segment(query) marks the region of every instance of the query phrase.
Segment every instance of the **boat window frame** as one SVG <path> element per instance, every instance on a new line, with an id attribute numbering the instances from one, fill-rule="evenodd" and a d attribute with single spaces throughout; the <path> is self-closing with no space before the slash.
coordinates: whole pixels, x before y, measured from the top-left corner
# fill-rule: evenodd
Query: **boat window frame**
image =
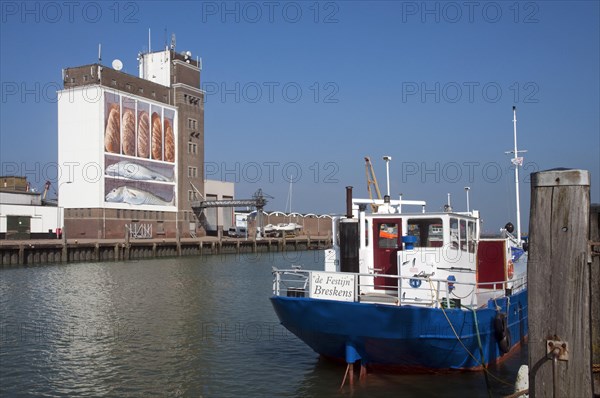
<path id="1" fill-rule="evenodd" d="M 459 219 L 459 242 L 460 242 L 459 246 L 461 251 L 467 251 L 468 240 L 467 239 L 467 221 L 463 218 Z"/>
<path id="2" fill-rule="evenodd" d="M 449 247 L 456 250 L 459 250 L 460 244 L 460 238 L 459 219 L 456 217 L 450 217 L 449 220 Z"/>
<path id="3" fill-rule="evenodd" d="M 467 238 L 468 252 L 471 253 L 475 253 L 476 251 L 476 243 L 477 239 L 476 230 L 476 225 L 474 221 L 472 220 L 468 220 L 467 223 Z"/>
<path id="4" fill-rule="evenodd" d="M 442 247 L 444 244 L 444 234 L 445 230 L 443 217 L 439 216 L 436 217 L 432 216 L 430 217 L 415 217 L 407 218 L 405 228 L 407 236 L 416 236 L 417 240 L 414 245 L 415 248 L 431 248 Z M 441 245 L 433 247 L 431 237 L 433 236 L 431 233 L 432 226 L 437 226 L 439 225 L 441 229 L 440 239 Z M 411 234 L 411 225 L 417 226 L 418 235 Z M 421 245 L 421 239 L 424 235 L 426 236 L 426 245 Z M 421 227 L 426 227 L 426 233 L 424 234 L 421 231 Z"/>
<path id="5" fill-rule="evenodd" d="M 399 237 L 398 235 L 402 228 L 401 222 L 399 219 L 398 222 L 391 223 L 387 222 L 377 223 L 378 227 L 378 233 L 376 237 L 376 244 L 378 249 L 392 249 L 396 250 L 401 249 L 401 244 L 399 241 Z M 391 226 L 395 227 L 396 234 L 395 238 L 381 238 L 382 226 Z M 382 245 L 382 243 L 392 243 L 393 241 L 394 245 L 389 246 L 385 245 Z"/>

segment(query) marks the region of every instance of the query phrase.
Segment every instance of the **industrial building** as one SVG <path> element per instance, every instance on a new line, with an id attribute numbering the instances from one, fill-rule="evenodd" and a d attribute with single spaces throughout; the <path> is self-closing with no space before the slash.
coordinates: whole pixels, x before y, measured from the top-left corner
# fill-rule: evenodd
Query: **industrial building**
<path id="1" fill-rule="evenodd" d="M 31 189 L 25 177 L 17 176 L 1 176 L 0 181 L 0 239 L 16 240 L 21 239 L 45 239 L 58 237 L 60 233 L 62 213 L 56 202 L 45 200 L 49 183 L 46 184 L 46 189 L 42 192 L 36 192 Z"/>
<path id="2" fill-rule="evenodd" d="M 164 50 L 138 54 L 138 77 L 122 72 L 123 62 L 114 59 L 110 67 L 97 63 L 63 69 L 64 89 L 58 92 L 58 162 L 62 169 L 58 184 L 58 206 L 64 209 L 64 232 L 68 238 L 122 238 L 127 235 L 134 238 L 191 237 L 214 233 L 219 229 L 228 229 L 234 223 L 233 209 L 212 209 L 198 221 L 191 207 L 193 201 L 208 199 L 234 199 L 234 188 L 232 183 L 204 180 L 204 92 L 200 89 L 201 61 L 198 57 L 194 59 L 189 51 L 176 52 L 174 44 Z"/>

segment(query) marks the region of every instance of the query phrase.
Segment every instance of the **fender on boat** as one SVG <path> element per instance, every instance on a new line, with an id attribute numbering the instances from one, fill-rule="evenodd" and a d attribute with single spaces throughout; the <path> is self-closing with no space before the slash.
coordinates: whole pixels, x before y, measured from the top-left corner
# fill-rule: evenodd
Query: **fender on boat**
<path id="1" fill-rule="evenodd" d="M 502 353 L 506 353 L 510 350 L 511 344 L 511 338 L 510 333 L 507 322 L 507 317 L 505 313 L 498 312 L 495 316 L 494 321 L 494 327 L 495 335 L 499 348 Z"/>

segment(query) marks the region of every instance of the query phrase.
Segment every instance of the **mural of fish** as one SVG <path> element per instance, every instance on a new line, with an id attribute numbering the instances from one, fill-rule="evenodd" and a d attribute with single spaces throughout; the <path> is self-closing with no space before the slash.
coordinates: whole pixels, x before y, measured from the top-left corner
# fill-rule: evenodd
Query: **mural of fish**
<path id="1" fill-rule="evenodd" d="M 173 182 L 173 178 L 170 178 L 158 172 L 144 166 L 140 164 L 129 161 L 120 161 L 120 162 L 112 164 L 106 167 L 105 174 L 110 176 L 127 178 L 135 180 L 161 181 L 164 182 Z"/>
<path id="2" fill-rule="evenodd" d="M 121 203 L 126 203 L 134 205 L 149 205 L 170 206 L 174 205 L 174 198 L 169 202 L 149 192 L 135 188 L 126 186 L 122 186 L 117 188 L 112 189 L 105 197 L 106 202 Z"/>

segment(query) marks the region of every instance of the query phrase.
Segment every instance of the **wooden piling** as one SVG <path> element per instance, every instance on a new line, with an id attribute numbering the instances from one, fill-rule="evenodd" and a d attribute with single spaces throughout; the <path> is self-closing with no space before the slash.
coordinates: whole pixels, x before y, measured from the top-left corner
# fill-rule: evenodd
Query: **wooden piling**
<path id="1" fill-rule="evenodd" d="M 589 258 L 591 279 L 590 282 L 591 324 L 592 348 L 593 380 L 593 391 L 596 396 L 600 396 L 600 204 L 591 205 L 590 214 L 590 254 Z"/>
<path id="2" fill-rule="evenodd" d="M 550 170 L 531 174 L 531 206 L 529 228 L 530 249 L 528 263 L 529 353 L 529 391 L 531 397 L 591 397 L 590 302 L 589 279 L 590 275 L 587 257 L 589 230 L 590 184 L 589 172 L 582 170 Z M 558 360 L 556 372 L 556 385 L 553 376 L 553 362 L 548 352 L 549 340 L 564 342 L 568 353 L 568 361 Z"/>

